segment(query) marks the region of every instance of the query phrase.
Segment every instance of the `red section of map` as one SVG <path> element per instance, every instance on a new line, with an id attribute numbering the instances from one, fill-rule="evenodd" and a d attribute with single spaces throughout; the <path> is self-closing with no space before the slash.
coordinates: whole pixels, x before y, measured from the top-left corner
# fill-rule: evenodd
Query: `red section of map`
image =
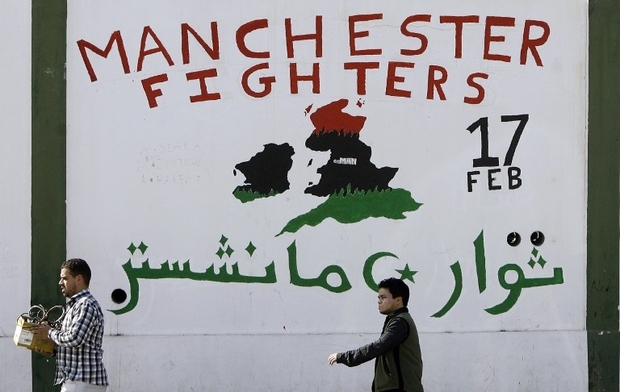
<path id="1" fill-rule="evenodd" d="M 314 134 L 318 134 L 330 132 L 339 132 L 345 134 L 353 134 L 358 135 L 363 127 L 367 117 L 361 116 L 353 116 L 347 113 L 343 113 L 343 109 L 348 105 L 348 99 L 340 99 L 340 100 L 332 102 L 322 107 L 318 108 L 315 112 L 310 115 L 310 119 L 315 127 Z"/>

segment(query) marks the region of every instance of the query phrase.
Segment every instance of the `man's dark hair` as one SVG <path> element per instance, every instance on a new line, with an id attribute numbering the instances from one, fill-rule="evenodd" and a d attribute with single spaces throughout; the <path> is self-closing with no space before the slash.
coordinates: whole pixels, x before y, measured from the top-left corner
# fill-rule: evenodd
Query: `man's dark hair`
<path id="1" fill-rule="evenodd" d="M 88 287 L 90 282 L 91 276 L 91 271 L 89 266 L 85 260 L 77 258 L 73 258 L 66 261 L 61 265 L 61 269 L 67 269 L 72 276 L 75 277 L 78 275 L 82 275 L 83 279 Z"/>
<path id="2" fill-rule="evenodd" d="M 388 290 L 391 294 L 393 298 L 402 297 L 403 306 L 407 306 L 409 298 L 409 288 L 403 280 L 392 277 L 383 280 L 378 284 L 379 288 L 384 288 Z"/>

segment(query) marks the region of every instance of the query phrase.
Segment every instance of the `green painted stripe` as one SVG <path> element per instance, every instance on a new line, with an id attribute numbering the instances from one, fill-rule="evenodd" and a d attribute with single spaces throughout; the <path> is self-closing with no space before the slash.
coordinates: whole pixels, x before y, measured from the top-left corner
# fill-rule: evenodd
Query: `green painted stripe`
<path id="1" fill-rule="evenodd" d="M 587 297 L 587 311 L 589 392 L 618 391 L 620 387 L 619 372 L 620 365 L 619 306 L 620 289 L 619 284 L 619 211 L 620 193 L 619 189 L 620 169 L 619 139 L 620 135 L 620 73 L 617 68 L 620 63 L 620 3 L 616 0 L 591 0 L 589 23 L 589 105 L 588 170 Z"/>
<path id="2" fill-rule="evenodd" d="M 31 115 L 32 127 L 32 159 L 31 256 L 32 275 L 31 280 L 31 304 L 41 304 L 47 307 L 65 302 L 57 286 L 60 264 L 65 260 L 66 254 L 66 108 L 66 88 L 65 73 L 66 51 L 66 0 L 32 0 L 32 66 L 31 77 L 32 87 Z M 56 361 L 49 361 L 40 355 L 33 353 L 32 368 L 32 392 L 43 392 L 61 390 L 52 386 Z"/>

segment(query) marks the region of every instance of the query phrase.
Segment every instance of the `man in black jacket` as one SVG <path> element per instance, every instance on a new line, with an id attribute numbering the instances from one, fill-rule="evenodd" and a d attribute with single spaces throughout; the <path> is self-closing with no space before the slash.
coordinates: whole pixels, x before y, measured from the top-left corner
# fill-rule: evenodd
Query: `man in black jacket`
<path id="1" fill-rule="evenodd" d="M 379 339 L 360 348 L 344 352 L 331 354 L 328 359 L 328 364 L 342 363 L 348 366 L 356 366 L 375 358 L 375 374 L 371 391 L 380 392 L 394 391 L 423 392 L 423 387 L 421 381 L 423 368 L 418 335 L 415 324 L 407 308 L 409 296 L 409 288 L 401 279 L 390 278 L 379 282 L 378 299 L 379 312 L 387 316 Z"/>

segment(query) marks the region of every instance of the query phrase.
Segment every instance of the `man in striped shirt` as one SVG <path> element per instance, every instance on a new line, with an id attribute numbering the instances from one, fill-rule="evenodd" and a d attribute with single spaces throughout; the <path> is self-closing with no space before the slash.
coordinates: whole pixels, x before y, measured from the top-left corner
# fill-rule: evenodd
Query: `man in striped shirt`
<path id="1" fill-rule="evenodd" d="M 60 330 L 54 329 L 47 325 L 41 325 L 34 335 L 46 336 L 56 343 L 56 372 L 54 385 L 62 384 L 61 392 L 102 392 L 106 390 L 108 385 L 107 373 L 103 363 L 103 356 L 102 343 L 104 331 L 104 318 L 103 313 L 98 303 L 89 290 L 91 271 L 86 261 L 79 259 L 71 259 L 62 263 L 59 283 L 62 293 L 67 299 L 67 306 Z"/>

